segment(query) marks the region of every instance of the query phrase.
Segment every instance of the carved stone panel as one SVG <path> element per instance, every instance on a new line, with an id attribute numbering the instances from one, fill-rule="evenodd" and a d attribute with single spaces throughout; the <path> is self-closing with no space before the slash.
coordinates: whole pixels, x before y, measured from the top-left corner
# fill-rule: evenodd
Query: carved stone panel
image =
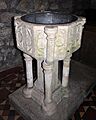
<path id="1" fill-rule="evenodd" d="M 44 32 L 44 27 L 40 26 L 41 27 L 34 26 L 33 29 L 34 40 L 34 44 L 35 52 L 34 50 L 35 54 L 34 56 L 38 59 L 42 59 L 43 58 L 44 59 L 46 55 L 46 42 L 47 42 L 45 33 Z"/>
<path id="2" fill-rule="evenodd" d="M 67 37 L 68 27 L 63 27 L 65 26 L 61 27 L 58 27 L 58 32 L 56 36 L 55 47 L 55 55 L 53 56 L 57 57 L 54 59 L 62 59 L 66 56 L 67 42 Z"/>
<path id="3" fill-rule="evenodd" d="M 51 36 L 46 35 L 45 30 L 46 27 L 48 27 L 48 25 L 40 24 L 41 25 L 35 24 L 34 24 L 22 21 L 20 15 L 19 17 L 15 17 L 15 27 L 16 35 L 17 47 L 24 52 L 28 54 L 37 59 L 40 59 L 45 60 L 47 55 L 47 43 L 49 40 L 47 41 L 48 36 L 51 40 Z M 75 22 L 70 23 L 65 25 L 60 25 L 58 24 L 54 26 L 53 24 L 53 28 L 56 27 L 57 29 L 57 30 L 54 43 L 54 60 L 62 60 L 68 56 L 66 55 L 70 55 L 71 54 L 79 48 L 81 44 L 81 38 L 84 22 L 85 24 L 85 19 L 81 17 L 78 17 L 78 20 Z M 50 29 L 51 31 L 49 32 L 54 32 Z M 50 50 L 51 52 L 51 47 Z M 52 47 L 52 44 L 51 45 Z"/>

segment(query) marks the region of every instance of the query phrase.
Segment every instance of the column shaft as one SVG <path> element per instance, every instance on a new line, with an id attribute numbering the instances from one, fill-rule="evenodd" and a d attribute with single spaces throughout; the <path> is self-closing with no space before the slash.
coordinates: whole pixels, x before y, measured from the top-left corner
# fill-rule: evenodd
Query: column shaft
<path id="1" fill-rule="evenodd" d="M 24 58 L 25 61 L 26 67 L 26 71 L 27 85 L 28 89 L 29 88 L 33 87 L 33 75 L 32 62 L 32 57 L 28 56 L 30 55 L 24 54 L 25 60 Z"/>
<path id="2" fill-rule="evenodd" d="M 70 66 L 70 57 L 69 57 L 64 60 L 63 61 L 63 72 L 62 81 L 62 85 L 63 87 L 67 87 L 68 85 L 69 74 Z"/>

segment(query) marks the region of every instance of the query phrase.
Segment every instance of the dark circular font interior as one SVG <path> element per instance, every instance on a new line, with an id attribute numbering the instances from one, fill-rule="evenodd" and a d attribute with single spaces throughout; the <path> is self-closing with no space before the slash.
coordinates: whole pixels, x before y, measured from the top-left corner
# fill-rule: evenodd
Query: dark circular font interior
<path id="1" fill-rule="evenodd" d="M 52 24 L 50 25 L 61 24 L 65 24 L 73 22 L 77 20 L 77 17 L 73 15 L 64 15 L 63 13 L 57 12 L 42 12 L 44 13 L 40 12 L 33 12 L 35 13 L 28 14 L 21 17 L 22 20 L 26 22 L 37 24 L 45 24 L 49 25 Z"/>

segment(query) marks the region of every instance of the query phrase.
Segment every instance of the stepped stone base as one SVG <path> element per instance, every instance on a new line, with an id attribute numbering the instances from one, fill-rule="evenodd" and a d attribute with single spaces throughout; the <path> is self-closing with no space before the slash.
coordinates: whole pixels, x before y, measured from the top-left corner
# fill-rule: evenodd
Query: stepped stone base
<path id="1" fill-rule="evenodd" d="M 57 106 L 57 112 L 51 116 L 47 116 L 46 114 L 47 113 L 43 111 L 40 104 L 39 104 L 35 101 L 32 99 L 26 99 L 22 94 L 22 90 L 24 86 L 19 89 L 10 95 L 9 94 L 9 98 L 10 102 L 17 111 L 22 115 L 25 120 L 69 120 L 72 116 L 76 110 L 83 101 L 84 99 L 96 84 L 96 69 L 90 68 L 80 63 L 73 61 L 71 63 L 70 75 L 69 80 L 69 84 L 68 88 L 64 89 L 63 90 L 64 96 Z"/>

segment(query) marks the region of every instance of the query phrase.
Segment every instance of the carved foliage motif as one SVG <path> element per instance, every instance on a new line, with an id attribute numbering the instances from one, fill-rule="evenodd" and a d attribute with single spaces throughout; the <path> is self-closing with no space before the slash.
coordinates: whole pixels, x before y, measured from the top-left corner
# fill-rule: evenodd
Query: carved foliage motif
<path id="1" fill-rule="evenodd" d="M 24 52 L 30 54 L 32 54 L 32 41 L 33 37 L 32 33 L 32 29 L 22 23 L 18 21 L 16 21 L 15 24 L 16 38 L 17 43 L 17 47 Z"/>
<path id="2" fill-rule="evenodd" d="M 66 30 L 62 29 L 59 29 L 57 35 L 56 34 L 55 47 L 55 56 L 57 57 L 61 56 L 60 57 L 62 56 L 63 58 L 66 52 L 66 47 L 67 43 L 66 38 Z"/>
<path id="3" fill-rule="evenodd" d="M 15 24 L 16 36 L 17 46 L 19 49 L 37 59 L 42 58 L 42 59 L 46 58 L 47 50 L 47 44 L 49 40 L 47 42 L 47 36 L 44 30 L 45 30 L 44 28 L 45 26 L 44 25 L 40 25 L 40 26 L 27 23 L 23 22 L 20 17 L 16 19 L 15 20 Z M 80 47 L 81 43 L 81 38 L 83 26 L 85 22 L 85 19 L 81 19 L 81 18 L 75 23 L 69 24 L 66 26 L 59 26 L 58 24 L 57 29 L 58 27 L 56 34 L 56 39 L 54 39 L 54 59 L 63 59 L 69 54 L 73 54 L 71 53 L 75 51 Z M 52 30 L 54 31 L 53 28 L 51 30 L 49 26 L 48 29 L 49 29 L 49 33 L 52 33 L 48 36 L 51 40 L 51 37 L 54 36 Z M 51 52 L 49 53 L 52 53 L 51 48 L 52 50 L 52 42 L 51 44 L 50 50 Z M 50 36 L 51 34 L 52 36 Z"/>
<path id="4" fill-rule="evenodd" d="M 16 35 L 17 47 L 22 50 L 23 48 L 23 38 L 22 40 L 23 36 L 23 24 L 18 21 L 15 21 L 15 27 Z"/>
<path id="5" fill-rule="evenodd" d="M 78 50 L 81 44 L 81 40 L 82 30 L 82 24 L 78 23 L 80 24 L 76 24 L 75 26 L 69 28 L 69 35 L 68 48 L 70 52 L 71 53 L 77 50 L 77 48 Z"/>
<path id="6" fill-rule="evenodd" d="M 80 48 L 81 42 L 82 33 L 83 29 L 83 25 L 81 24 L 78 25 L 77 34 L 77 43 L 79 44 L 77 44 Z"/>
<path id="7" fill-rule="evenodd" d="M 75 30 L 74 37 L 75 35 L 74 40 L 74 44 L 72 44 L 72 52 L 73 52 L 80 48 L 81 44 L 81 40 L 82 30 L 82 24 L 78 24 L 77 26 L 76 24 Z"/>
<path id="8" fill-rule="evenodd" d="M 31 28 L 26 27 L 26 37 L 25 41 L 26 45 L 26 51 L 31 54 L 32 54 L 32 45 L 33 37 L 33 33 Z"/>
<path id="9" fill-rule="evenodd" d="M 76 46 L 77 42 L 76 44 L 77 33 L 76 28 L 77 30 L 76 26 L 72 27 L 71 26 L 70 33 L 70 40 L 69 38 L 70 42 L 70 50 L 69 50 L 71 54 L 76 48 Z"/>
<path id="10" fill-rule="evenodd" d="M 43 30 L 34 30 L 34 39 L 35 51 L 35 55 L 37 58 L 41 57 L 42 58 L 43 57 L 44 59 L 45 50 L 46 46 L 44 45 L 46 45 L 46 41 L 45 37 L 44 32 Z"/>

